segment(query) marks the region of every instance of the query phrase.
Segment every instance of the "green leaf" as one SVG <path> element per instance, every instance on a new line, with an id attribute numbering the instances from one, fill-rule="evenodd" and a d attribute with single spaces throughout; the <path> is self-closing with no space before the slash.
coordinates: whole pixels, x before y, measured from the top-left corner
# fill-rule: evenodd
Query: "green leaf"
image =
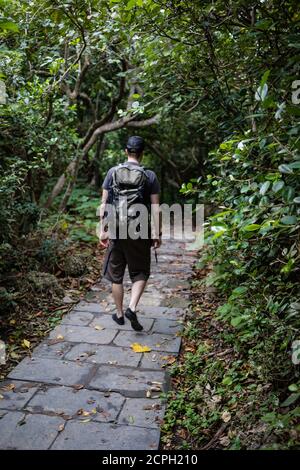
<path id="1" fill-rule="evenodd" d="M 277 181 L 273 183 L 272 189 L 274 192 L 275 193 L 279 192 L 284 186 L 285 185 L 284 181 Z"/>
<path id="2" fill-rule="evenodd" d="M 265 181 L 267 182 L 264 182 L 260 189 L 260 193 L 261 195 L 265 195 L 269 188 L 271 183 L 270 181 Z"/>
<path id="3" fill-rule="evenodd" d="M 267 70 L 264 74 L 261 80 L 260 85 L 262 87 L 264 86 L 268 79 L 270 74 L 270 70 Z"/>
<path id="4" fill-rule="evenodd" d="M 278 168 L 281 173 L 292 174 L 293 172 L 293 171 L 290 167 L 290 166 L 286 164 L 283 164 L 278 167 Z"/>
<path id="5" fill-rule="evenodd" d="M 0 20 L 0 29 L 4 30 L 5 31 L 18 32 L 19 30 L 19 29 L 18 25 L 10 21 L 4 20 Z"/>
<path id="6" fill-rule="evenodd" d="M 293 393 L 282 403 L 281 404 L 282 407 L 287 407 L 291 405 L 297 401 L 300 397 L 300 393 Z"/>
<path id="7" fill-rule="evenodd" d="M 288 388 L 289 390 L 289 391 L 293 392 L 297 392 L 299 388 L 300 387 L 296 384 L 291 384 L 291 386 L 290 384 Z"/>
<path id="8" fill-rule="evenodd" d="M 261 227 L 261 225 L 259 224 L 250 224 L 248 225 L 247 225 L 241 228 L 245 231 L 248 232 L 256 231 L 260 229 Z"/>
<path id="9" fill-rule="evenodd" d="M 297 222 L 297 217 L 295 216 L 285 216 L 280 219 L 280 222 L 285 225 L 295 225 Z"/>
<path id="10" fill-rule="evenodd" d="M 243 319 L 243 317 L 241 316 L 240 316 L 233 318 L 231 321 L 231 325 L 234 327 L 238 326 L 241 322 Z"/>
<path id="11" fill-rule="evenodd" d="M 231 385 L 233 382 L 232 378 L 229 376 L 227 376 L 223 378 L 222 383 L 224 385 Z"/>
<path id="12" fill-rule="evenodd" d="M 248 291 L 248 288 L 245 286 L 240 286 L 236 288 L 232 291 L 232 294 L 236 295 L 237 294 L 239 295 L 244 293 Z"/>

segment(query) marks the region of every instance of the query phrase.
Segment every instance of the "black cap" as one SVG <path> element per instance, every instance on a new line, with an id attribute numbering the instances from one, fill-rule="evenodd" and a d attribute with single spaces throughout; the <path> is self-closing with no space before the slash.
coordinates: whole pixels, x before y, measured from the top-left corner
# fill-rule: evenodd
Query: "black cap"
<path id="1" fill-rule="evenodd" d="M 138 136 L 132 136 L 128 139 L 126 147 L 129 152 L 134 153 L 138 152 L 138 153 L 143 151 L 145 147 L 144 139 L 142 137 Z"/>

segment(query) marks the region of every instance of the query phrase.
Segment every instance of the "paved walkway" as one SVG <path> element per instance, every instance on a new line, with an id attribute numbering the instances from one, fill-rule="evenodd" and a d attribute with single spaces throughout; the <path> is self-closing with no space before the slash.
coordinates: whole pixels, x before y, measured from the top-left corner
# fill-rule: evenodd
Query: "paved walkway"
<path id="1" fill-rule="evenodd" d="M 133 332 L 128 321 L 124 326 L 119 326 L 110 319 L 113 306 L 109 285 L 103 280 L 88 293 L 85 301 L 81 301 L 34 351 L 31 358 L 25 358 L 0 385 L 0 449 L 82 449 L 111 450 L 115 449 L 138 450 L 154 450 L 158 448 L 160 437 L 160 424 L 164 415 L 164 405 L 159 393 L 168 389 L 168 375 L 164 367 L 179 352 L 181 340 L 178 334 L 182 328 L 182 324 L 188 304 L 189 286 L 187 282 L 195 256 L 194 252 L 186 251 L 184 243 L 165 242 L 159 251 L 158 264 L 152 259 L 152 274 L 139 307 L 139 318 L 144 327 L 144 332 Z M 152 351 L 143 353 L 134 352 L 130 346 L 134 343 L 149 347 Z M 129 284 L 127 279 L 126 290 L 126 300 L 128 300 Z"/>

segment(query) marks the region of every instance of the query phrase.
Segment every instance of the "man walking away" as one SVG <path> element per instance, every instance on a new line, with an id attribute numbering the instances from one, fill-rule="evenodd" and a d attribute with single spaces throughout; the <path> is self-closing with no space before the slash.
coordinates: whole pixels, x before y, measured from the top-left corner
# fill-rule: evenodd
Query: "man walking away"
<path id="1" fill-rule="evenodd" d="M 136 313 L 136 309 L 150 274 L 151 246 L 156 250 L 161 244 L 161 235 L 158 220 L 159 195 L 160 189 L 159 183 L 155 173 L 141 166 L 144 148 L 144 139 L 139 136 L 132 136 L 128 140 L 125 152 L 127 156 L 127 162 L 109 169 L 102 186 L 103 190 L 100 211 L 100 244 L 107 248 L 104 264 L 103 273 L 104 277 L 112 283 L 112 294 L 116 305 L 117 313 L 112 315 L 113 320 L 120 325 L 124 325 L 123 299 L 124 295 L 123 280 L 125 269 L 127 264 L 132 285 L 130 301 L 129 305 L 125 312 L 125 316 L 131 323 L 132 328 L 137 331 L 141 331 L 144 327 L 139 323 Z M 140 236 L 136 240 L 128 236 L 125 240 L 119 236 L 120 231 L 121 207 L 125 200 L 127 208 L 127 227 L 130 223 L 129 209 L 136 204 L 143 204 L 148 210 L 153 208 L 156 215 L 154 219 L 155 231 L 151 240 L 151 226 L 147 233 L 147 238 Z M 105 231 L 106 227 L 106 208 L 108 203 L 114 207 L 119 223 L 114 239 L 109 239 L 109 231 Z"/>

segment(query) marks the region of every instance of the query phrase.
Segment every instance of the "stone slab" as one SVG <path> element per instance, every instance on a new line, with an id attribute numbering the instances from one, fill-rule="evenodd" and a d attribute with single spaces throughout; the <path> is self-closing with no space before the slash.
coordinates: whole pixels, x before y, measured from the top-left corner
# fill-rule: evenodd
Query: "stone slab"
<path id="1" fill-rule="evenodd" d="M 104 306 L 100 303 L 81 301 L 74 307 L 73 311 L 79 311 L 84 312 L 97 313 L 104 312 Z"/>
<path id="2" fill-rule="evenodd" d="M 185 309 L 172 307 L 173 308 L 169 308 L 165 306 L 151 307 L 142 305 L 142 302 L 138 310 L 138 316 L 140 315 L 144 317 L 145 316 L 149 318 L 164 318 L 172 320 L 176 320 L 183 319 L 185 315 Z"/>
<path id="3" fill-rule="evenodd" d="M 140 354 L 134 353 L 132 349 L 123 347 L 104 345 L 96 345 L 81 343 L 73 346 L 71 350 L 66 354 L 65 359 L 70 360 L 81 361 L 85 361 L 96 364 L 116 365 L 125 366 L 137 367 L 141 359 Z"/>
<path id="4" fill-rule="evenodd" d="M 176 358 L 176 354 L 167 352 L 163 352 L 153 351 L 150 353 L 144 353 L 139 367 L 143 369 L 163 370 L 167 370 L 166 366 L 171 363 L 174 357 Z"/>
<path id="5" fill-rule="evenodd" d="M 132 330 L 131 324 L 130 324 L 129 320 L 125 318 L 125 324 L 123 325 L 118 325 L 113 319 L 112 321 L 111 315 L 103 314 L 98 314 L 100 315 L 96 315 L 94 320 L 93 321 L 90 326 L 93 327 L 98 326 L 96 325 L 106 328 L 104 329 L 124 330 L 124 331 L 128 330 Z M 145 331 L 149 331 L 151 328 L 154 322 L 154 320 L 150 318 L 143 318 L 143 320 L 142 324 Z"/>
<path id="6" fill-rule="evenodd" d="M 183 328 L 183 324 L 173 320 L 163 319 L 156 319 L 152 328 L 151 333 L 156 333 L 174 335 L 178 334 Z"/>
<path id="7" fill-rule="evenodd" d="M 70 421 L 66 424 L 66 428 L 58 437 L 50 449 L 57 450 L 103 450 L 107 451 L 112 450 L 153 450 L 158 448 L 160 435 L 159 430 L 153 429 L 142 428 L 131 426 L 119 426 L 102 423 L 89 422 L 87 423 L 81 423 L 77 421 Z"/>
<path id="8" fill-rule="evenodd" d="M 7 412 L 0 421 L 0 449 L 37 450 L 45 450 L 49 448 L 58 434 L 60 427 L 64 424 L 64 420 L 62 418 L 43 415 L 26 415 L 21 412 Z"/>
<path id="9" fill-rule="evenodd" d="M 2 397 L 0 400 L 0 409 L 13 410 L 18 410 L 22 409 L 35 393 L 38 388 L 38 384 L 30 382 L 16 381 L 11 380 L 7 380 L 2 382 L 0 388 L 0 396 Z"/>
<path id="10" fill-rule="evenodd" d="M 89 378 L 95 366 L 87 363 L 83 364 L 75 362 L 46 358 L 35 357 L 34 359 L 26 358 L 11 371 L 8 377 L 11 379 L 16 379 L 60 385 L 68 385 L 85 384 Z"/>
<path id="11" fill-rule="evenodd" d="M 90 382 L 89 387 L 95 389 L 102 391 L 105 391 L 109 390 L 121 393 L 126 396 L 133 397 L 146 397 L 146 392 L 153 386 L 153 382 L 158 382 L 162 385 L 158 385 L 164 392 L 168 386 L 165 382 L 165 375 L 163 372 L 153 371 L 144 371 L 140 369 L 115 367 L 111 366 L 100 366 L 98 370 Z"/>
<path id="12" fill-rule="evenodd" d="M 177 353 L 179 351 L 181 343 L 181 338 L 172 335 L 160 334 L 149 334 L 141 332 L 134 332 L 120 331 L 114 340 L 114 344 L 125 347 L 129 347 L 133 343 L 138 343 L 144 346 L 149 346 L 152 350 L 159 351 L 173 352 Z"/>
<path id="13" fill-rule="evenodd" d="M 164 414 L 165 407 L 161 403 L 159 400 L 152 400 L 140 398 L 127 398 L 118 419 L 118 424 L 125 424 L 133 426 L 139 426 L 147 428 L 160 428 Z"/>
<path id="14" fill-rule="evenodd" d="M 80 312 L 78 311 L 74 310 L 64 316 L 61 323 L 62 325 L 67 324 L 82 326 L 86 326 L 93 321 L 94 316 L 92 313 L 88 312 Z"/>
<path id="15" fill-rule="evenodd" d="M 33 413 L 62 415 L 66 418 L 86 419 L 90 417 L 94 420 L 106 422 L 110 422 L 115 421 L 125 400 L 125 398 L 118 394 L 112 392 L 107 398 L 103 393 L 84 389 L 76 390 L 69 387 L 46 387 L 40 391 L 30 400 L 25 409 Z"/>
<path id="16" fill-rule="evenodd" d="M 117 330 L 109 329 L 98 330 L 93 327 L 85 327 L 70 325 L 64 325 L 60 326 L 57 326 L 51 333 L 49 337 L 53 339 L 62 337 L 64 341 L 75 342 L 81 343 L 82 342 L 96 344 L 108 344 L 112 342 L 117 333 Z"/>
<path id="17" fill-rule="evenodd" d="M 53 344 L 52 341 L 54 340 L 47 340 L 43 342 L 33 350 L 33 357 L 37 356 L 42 357 L 54 358 L 59 359 L 63 358 L 65 354 L 70 348 L 71 347 L 70 343 L 58 340 L 58 341 Z"/>

